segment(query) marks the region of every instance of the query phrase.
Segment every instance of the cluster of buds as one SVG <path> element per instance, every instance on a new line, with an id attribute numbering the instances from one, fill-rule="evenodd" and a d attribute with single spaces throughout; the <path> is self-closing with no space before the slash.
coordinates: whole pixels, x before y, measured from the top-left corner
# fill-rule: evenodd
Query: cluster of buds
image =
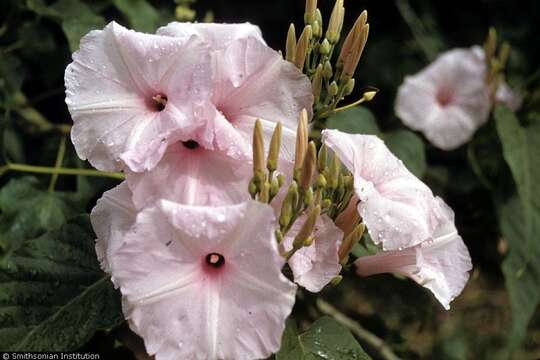
<path id="1" fill-rule="evenodd" d="M 280 244 L 298 218 L 304 215 L 307 217 L 300 230 L 295 236 L 292 249 L 282 254 L 287 260 L 297 251 L 303 247 L 311 246 L 316 239 L 314 233 L 316 223 L 320 216 L 325 215 L 334 221 L 346 210 L 353 199 L 354 185 L 352 174 L 343 167 L 337 155 L 330 155 L 324 143 L 318 151 L 314 142 L 309 140 L 308 133 L 308 113 L 304 109 L 299 116 L 296 140 L 295 155 L 292 178 L 286 190 L 278 199 L 283 202 L 275 207 L 280 207 L 278 228 L 276 230 L 276 238 Z M 276 125 L 266 158 L 261 124 L 257 120 L 253 135 L 253 176 L 249 185 L 249 191 L 252 198 L 264 203 L 270 203 L 280 191 L 286 180 L 285 174 L 277 174 L 279 159 L 279 152 L 281 141 L 281 122 Z M 339 257 L 343 265 L 347 262 L 348 256 L 354 246 L 362 237 L 365 228 L 355 210 L 355 219 L 347 218 L 346 226 L 343 239 L 339 251 Z"/>
<path id="2" fill-rule="evenodd" d="M 497 34 L 495 28 L 490 28 L 484 46 L 485 59 L 487 71 L 486 74 L 486 80 L 491 92 L 491 98 L 493 99 L 500 85 L 504 80 L 504 72 L 510 53 L 510 46 L 507 42 L 503 42 L 500 48 L 497 43 Z"/>
<path id="3" fill-rule="evenodd" d="M 317 0 L 307 0 L 304 18 L 304 27 L 298 41 L 294 24 L 290 25 L 286 42 L 286 59 L 294 64 L 311 79 L 315 103 L 314 108 L 314 120 L 323 119 L 338 111 L 338 103 L 353 92 L 355 85 L 354 75 L 368 38 L 369 28 L 367 21 L 367 11 L 362 12 L 342 43 L 338 57 L 333 56 L 341 38 L 345 12 L 343 0 L 336 0 L 326 31 L 323 31 L 323 21 L 321 12 L 317 7 Z M 364 91 L 362 97 L 352 105 L 357 105 L 363 102 L 369 101 L 376 95 L 376 90 L 370 89 Z"/>

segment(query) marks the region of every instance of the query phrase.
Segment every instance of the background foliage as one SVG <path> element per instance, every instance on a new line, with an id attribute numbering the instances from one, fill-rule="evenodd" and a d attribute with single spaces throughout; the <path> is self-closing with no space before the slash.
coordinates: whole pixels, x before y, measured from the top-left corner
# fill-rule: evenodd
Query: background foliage
<path id="1" fill-rule="evenodd" d="M 295 308 L 295 322 L 290 321 L 277 359 L 367 359 L 357 340 L 374 359 L 384 356 L 384 349 L 357 333 L 366 330 L 380 338 L 401 358 L 472 359 L 540 359 L 540 212 L 540 90 L 538 30 L 540 2 L 531 0 L 477 0 L 435 1 L 421 0 L 347 0 L 346 29 L 363 8 L 370 12 L 371 34 L 357 78 L 359 87 L 370 85 L 382 90 L 368 107 L 352 109 L 328 120 L 327 126 L 347 131 L 379 135 L 416 175 L 427 181 L 437 194 L 443 196 L 455 210 L 459 229 L 472 254 L 475 268 L 467 288 L 446 313 L 427 292 L 410 282 L 387 274 L 366 279 L 348 277 L 338 288 L 323 292 L 323 297 L 362 329 L 352 332 L 329 317 L 319 318 L 327 309 L 311 295 L 302 294 Z M 0 167 L 0 350 L 47 350 L 80 349 L 99 352 L 105 357 L 144 358 L 140 343 L 122 323 L 118 296 L 97 264 L 93 249 L 93 234 L 86 215 L 102 192 L 119 182 L 113 179 L 75 176 L 28 175 Z M 304 3 L 300 0 L 277 0 L 262 2 L 242 0 L 157 1 L 141 0 L 2 0 L 0 16 L 0 138 L 3 162 L 51 166 L 60 161 L 64 167 L 84 167 L 65 138 L 71 121 L 64 102 L 63 72 L 82 35 L 113 20 L 141 31 L 152 31 L 177 17 L 188 19 L 197 11 L 197 19 L 233 22 L 248 21 L 260 25 L 270 46 L 282 50 L 289 21 L 301 25 Z M 494 26 L 501 37 L 513 46 L 507 78 L 510 84 L 527 93 L 526 104 L 516 115 L 503 107 L 495 109 L 493 118 L 476 134 L 472 142 L 453 152 L 437 151 L 418 134 L 403 127 L 392 111 L 396 90 L 405 75 L 418 71 L 445 49 L 481 44 L 489 26 Z M 330 13 L 333 1 L 319 0 L 324 15 Z"/>

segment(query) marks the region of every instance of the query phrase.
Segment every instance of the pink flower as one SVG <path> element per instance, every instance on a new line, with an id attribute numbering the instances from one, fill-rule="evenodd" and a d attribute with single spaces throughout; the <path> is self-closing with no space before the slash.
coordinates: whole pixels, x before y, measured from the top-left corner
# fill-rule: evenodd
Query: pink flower
<path id="1" fill-rule="evenodd" d="M 128 187 L 126 182 L 122 182 L 119 186 L 105 192 L 91 212 L 90 217 L 93 228 L 97 236 L 96 245 L 96 253 L 102 269 L 111 275 L 111 264 L 117 251 L 123 243 L 125 235 L 134 223 L 137 213 L 137 211 L 132 201 L 132 194 Z M 114 273 L 111 279 L 115 284 Z"/>
<path id="2" fill-rule="evenodd" d="M 343 236 L 343 232 L 335 226 L 331 219 L 327 216 L 323 215 L 317 221 L 313 235 L 315 239 L 312 245 L 300 249 L 290 258 L 288 262 L 293 272 L 295 282 L 311 292 L 319 292 L 335 277 L 341 272 L 341 267 L 338 252 Z M 284 238 L 282 245 L 284 250 L 287 251 L 292 250 L 294 237 L 295 237 L 308 217 L 305 215 L 296 220 L 296 221 Z"/>
<path id="3" fill-rule="evenodd" d="M 431 291 L 442 305 L 448 310 L 450 302 L 461 293 L 469 277 L 469 272 L 472 268 L 471 258 L 467 249 L 456 229 L 454 222 L 454 212 L 438 197 L 435 211 L 440 221 L 439 225 L 433 235 L 418 245 L 401 250 L 393 251 L 384 251 L 380 254 L 358 258 L 355 262 L 358 275 L 365 276 L 382 273 L 398 273 L 408 277 Z"/>
<path id="4" fill-rule="evenodd" d="M 184 42 L 170 37 L 137 33 L 112 22 L 102 30 L 92 31 L 81 39 L 80 50 L 73 54 L 73 62 L 67 67 L 65 75 L 66 101 L 74 122 L 71 137 L 80 158 L 89 160 L 92 165 L 101 170 L 122 170 L 126 166 L 136 171 L 151 169 L 159 160 L 169 144 L 186 138 L 186 132 L 192 131 L 201 124 L 194 120 L 193 107 L 209 96 L 211 79 L 210 60 L 208 46 L 194 37 Z"/>
<path id="5" fill-rule="evenodd" d="M 422 182 L 406 169 L 402 161 L 395 157 L 379 138 L 370 135 L 348 134 L 335 130 L 323 130 L 323 142 L 337 154 L 339 158 L 354 177 L 354 183 L 355 193 L 359 201 L 357 208 L 375 244 L 381 244 L 384 249 L 392 250 L 414 246 L 431 236 L 437 225 L 437 221 L 432 211 L 434 199 L 431 190 Z"/>
<path id="6" fill-rule="evenodd" d="M 303 108 L 311 109 L 313 100 L 310 81 L 279 54 L 265 45 L 258 39 L 251 37 L 232 41 L 227 47 L 213 52 L 214 74 L 212 96 L 204 104 L 195 107 L 195 112 L 204 125 L 185 138 L 191 146 L 171 145 L 159 164 L 149 173 L 135 173 L 129 171 L 128 183 L 134 193 L 136 205 L 141 207 L 158 199 L 163 199 L 195 205 L 222 205 L 247 200 L 249 195 L 246 191 L 251 174 L 250 164 L 252 153 L 251 147 L 253 127 L 256 119 L 261 119 L 267 147 L 277 122 L 283 122 L 281 156 L 284 164 L 293 159 L 297 121 L 298 116 Z"/>
<path id="7" fill-rule="evenodd" d="M 251 157 L 251 134 L 255 119 L 260 118 L 268 141 L 277 121 L 283 122 L 283 155 L 291 158 L 298 115 L 303 108 L 311 109 L 313 100 L 309 79 L 262 41 L 258 28 L 248 24 L 218 25 L 171 24 L 159 31 L 165 35 L 152 35 L 133 32 L 113 22 L 103 30 L 90 32 L 81 40 L 81 49 L 72 56 L 74 60 L 66 70 L 66 101 L 73 118 L 72 140 L 79 156 L 101 170 L 123 170 L 133 174 L 129 184 L 138 198 L 148 198 L 149 203 L 158 198 L 177 198 L 166 185 L 159 187 L 164 193 L 144 192 L 151 188 L 140 183 L 162 183 L 164 177 L 176 176 L 177 167 L 173 166 L 179 157 L 191 157 L 190 152 L 178 150 L 181 143 L 189 150 L 200 148 L 199 155 L 189 160 L 192 165 L 183 175 L 204 187 L 214 180 L 197 170 L 202 166 L 218 168 L 225 157 L 243 162 Z M 221 191 L 234 193 L 245 184 L 245 175 L 236 174 L 236 181 L 221 183 Z M 158 170 L 145 179 L 138 174 L 155 168 L 159 162 Z M 159 163 L 167 151 L 169 155 Z"/>
<path id="8" fill-rule="evenodd" d="M 454 49 L 441 54 L 435 61 L 426 68 L 415 75 L 406 77 L 404 83 L 399 87 L 395 108 L 396 113 L 405 125 L 415 130 L 421 131 L 433 145 L 444 150 L 451 150 L 456 148 L 470 140 L 477 129 L 488 120 L 491 107 L 490 92 L 486 82 L 486 66 L 484 60 L 483 50 L 476 46 L 469 49 Z"/>
<path id="9" fill-rule="evenodd" d="M 279 255 L 275 235 L 275 219 L 271 206 L 251 201 L 222 207 L 206 207 L 181 205 L 162 200 L 156 207 L 146 209 L 139 213 L 135 224 L 126 235 L 124 243 L 115 254 L 112 269 L 124 297 L 124 313 L 134 331 L 143 337 L 148 353 L 159 359 L 243 359 L 266 358 L 279 349 L 286 318 L 290 313 L 295 300 L 296 287 L 280 273 L 285 260 Z"/>

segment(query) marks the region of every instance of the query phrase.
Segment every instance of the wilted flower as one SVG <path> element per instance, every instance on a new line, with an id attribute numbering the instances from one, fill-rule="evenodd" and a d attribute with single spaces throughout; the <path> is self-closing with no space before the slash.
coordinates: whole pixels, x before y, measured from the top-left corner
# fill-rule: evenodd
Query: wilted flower
<path id="1" fill-rule="evenodd" d="M 125 236 L 125 240 L 113 258 L 112 271 L 124 297 L 124 312 L 132 329 L 143 337 L 148 354 L 156 355 L 156 359 L 240 359 L 266 358 L 279 349 L 286 318 L 290 313 L 295 300 L 296 287 L 280 273 L 285 260 L 279 254 L 275 235 L 275 219 L 271 206 L 251 201 L 222 207 L 206 207 L 181 205 L 162 200 L 157 206 L 143 210 L 138 215 L 135 224 Z"/>
<path id="2" fill-rule="evenodd" d="M 435 61 L 426 68 L 415 75 L 406 77 L 404 83 L 399 87 L 395 109 L 396 113 L 405 125 L 415 130 L 421 131 L 432 144 L 444 150 L 452 150 L 469 141 L 476 130 L 488 120 L 491 107 L 490 91 L 486 81 L 486 67 L 482 49 L 476 46 L 469 49 L 454 49 L 441 54 Z"/>
<path id="3" fill-rule="evenodd" d="M 336 226 L 328 216 L 324 215 L 317 220 L 313 234 L 313 243 L 297 250 L 288 262 L 293 272 L 295 282 L 311 292 L 319 292 L 335 277 L 341 272 L 341 267 L 338 252 L 343 236 L 343 232 Z M 282 244 L 285 251 L 290 251 L 293 247 L 293 240 L 300 230 L 308 217 L 304 215 L 295 222 L 285 237 Z"/>
<path id="4" fill-rule="evenodd" d="M 380 139 L 375 136 L 368 135 L 348 134 L 335 130 L 323 130 L 323 142 L 338 155 L 341 161 L 354 177 L 354 185 L 355 193 L 359 201 L 357 208 L 374 242 L 382 245 L 384 249 L 392 250 L 414 246 L 431 236 L 437 222 L 432 210 L 434 198 L 430 189 L 421 181 L 408 171 L 402 161 L 395 157 Z"/>
<path id="5" fill-rule="evenodd" d="M 376 255 L 357 258 L 355 262 L 358 274 L 364 276 L 382 273 L 398 273 L 408 277 L 430 290 L 445 308 L 449 310 L 449 304 L 463 289 L 469 277 L 469 272 L 472 268 L 471 258 L 467 249 L 457 231 L 454 221 L 454 213 L 441 199 L 437 197 L 435 211 L 439 220 L 439 224 L 432 236 L 418 245 L 401 250 L 385 251 Z"/>

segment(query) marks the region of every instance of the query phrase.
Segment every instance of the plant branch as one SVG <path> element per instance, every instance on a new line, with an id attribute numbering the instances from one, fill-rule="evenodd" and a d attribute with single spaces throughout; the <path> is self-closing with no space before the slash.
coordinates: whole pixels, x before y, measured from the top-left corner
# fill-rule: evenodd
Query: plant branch
<path id="1" fill-rule="evenodd" d="M 47 174 L 70 175 L 90 176 L 97 177 L 105 177 L 117 179 L 122 180 L 125 178 L 124 174 L 115 172 L 105 172 L 92 169 L 64 168 L 47 167 L 13 163 L 9 163 L 0 167 L 0 176 L 9 171 L 23 172 L 32 173 Z"/>

